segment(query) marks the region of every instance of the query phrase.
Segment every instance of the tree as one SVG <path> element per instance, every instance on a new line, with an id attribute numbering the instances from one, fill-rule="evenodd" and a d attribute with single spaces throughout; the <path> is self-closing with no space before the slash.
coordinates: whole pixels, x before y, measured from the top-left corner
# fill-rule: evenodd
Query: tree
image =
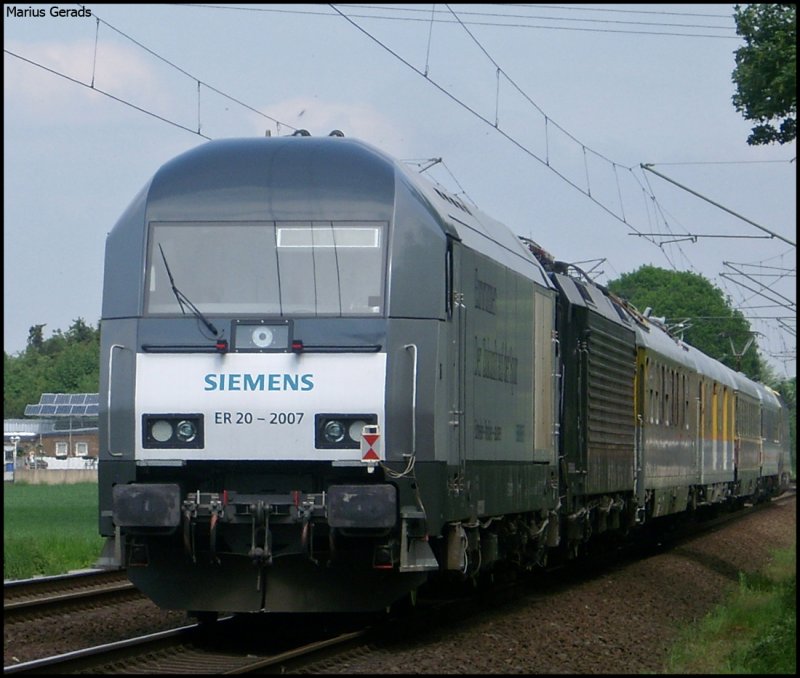
<path id="1" fill-rule="evenodd" d="M 97 330 L 86 324 L 83 318 L 80 317 L 73 321 L 73 322 L 66 334 L 68 339 L 75 342 L 85 342 L 94 340 Z"/>
<path id="2" fill-rule="evenodd" d="M 77 318 L 67 331 L 56 330 L 51 337 L 45 340 L 41 335 L 44 324 L 31 326 L 26 350 L 15 356 L 4 355 L 4 418 L 22 418 L 26 404 L 39 402 L 40 395 L 47 392 L 66 393 L 95 392 L 99 391 L 99 358 L 100 336 L 99 330 L 85 323 L 82 318 Z"/>
<path id="3" fill-rule="evenodd" d="M 631 273 L 624 274 L 608 284 L 609 291 L 633 304 L 641 313 L 650 308 L 652 317 L 664 317 L 666 325 L 673 328 L 689 344 L 734 369 L 739 370 L 754 380 L 762 380 L 765 363 L 758 357 L 757 344 L 749 324 L 742 314 L 731 307 L 721 291 L 701 275 L 688 272 L 675 272 L 646 265 Z"/>
<path id="4" fill-rule="evenodd" d="M 29 328 L 29 336 L 27 342 L 28 347 L 34 350 L 40 350 L 43 344 L 43 328 L 45 327 L 46 323 L 44 324 L 38 324 Z"/>
<path id="5" fill-rule="evenodd" d="M 734 17 L 738 34 L 745 39 L 745 45 L 735 51 L 735 68 L 732 74 L 732 79 L 738 89 L 731 99 L 737 111 L 742 112 L 744 119 L 759 122 L 752 129 L 747 141 L 748 145 L 761 145 L 776 142 L 783 144 L 794 140 L 796 136 L 796 4 L 764 4 L 735 5 Z"/>

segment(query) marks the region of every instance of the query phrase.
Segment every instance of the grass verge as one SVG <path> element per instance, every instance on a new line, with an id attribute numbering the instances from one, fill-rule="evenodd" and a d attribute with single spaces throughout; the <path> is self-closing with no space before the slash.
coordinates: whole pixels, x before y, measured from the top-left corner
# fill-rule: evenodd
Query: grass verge
<path id="1" fill-rule="evenodd" d="M 702 620 L 685 631 L 671 653 L 665 673 L 677 674 L 796 674 L 796 546 L 776 552 L 771 563 L 763 572 L 751 574 L 740 573 L 738 588 L 723 605 L 718 606 Z"/>
<path id="2" fill-rule="evenodd" d="M 4 485 L 4 579 L 18 579 L 41 575 L 52 575 L 92 566 L 99 556 L 104 540 L 98 533 L 98 483 L 84 483 L 57 485 L 33 485 L 18 483 Z"/>

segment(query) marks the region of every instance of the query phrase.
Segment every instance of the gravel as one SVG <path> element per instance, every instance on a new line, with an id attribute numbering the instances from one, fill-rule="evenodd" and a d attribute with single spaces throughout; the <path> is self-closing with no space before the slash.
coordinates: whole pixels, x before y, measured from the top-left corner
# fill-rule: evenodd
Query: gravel
<path id="1" fill-rule="evenodd" d="M 703 535 L 663 553 L 607 569 L 569 587 L 559 587 L 546 595 L 531 594 L 452 624 L 398 642 L 370 654 L 344 662 L 335 669 L 325 668 L 320 672 L 389 674 L 408 673 L 662 673 L 669 650 L 682 628 L 705 615 L 738 585 L 738 573 L 762 570 L 775 550 L 794 546 L 796 535 L 796 498 L 790 501 L 771 505 L 710 534 Z M 111 609 L 87 610 L 67 616 L 4 626 L 4 666 L 168 628 L 189 622 L 182 612 L 160 610 L 146 600 Z"/>

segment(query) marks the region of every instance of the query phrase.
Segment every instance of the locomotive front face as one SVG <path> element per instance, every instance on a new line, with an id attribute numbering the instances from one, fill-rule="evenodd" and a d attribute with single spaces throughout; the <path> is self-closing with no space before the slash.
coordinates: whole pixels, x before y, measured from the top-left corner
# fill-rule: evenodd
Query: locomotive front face
<path id="1" fill-rule="evenodd" d="M 380 464 L 389 460 L 406 465 L 408 433 L 387 445 L 392 429 L 410 428 L 410 392 L 401 415 L 390 411 L 387 394 L 392 391 L 391 354 L 411 359 L 390 319 L 390 251 L 421 253 L 438 263 L 396 290 L 397 307 L 444 307 L 443 294 L 422 295 L 408 288 L 435 280 L 444 289 L 444 236 L 434 222 L 415 232 L 425 215 L 406 225 L 401 244 L 395 244 L 395 168 L 384 156 L 348 140 L 266 139 L 212 142 L 165 164 L 120 220 L 108 238 L 103 313 L 101 388 L 107 393 L 101 410 L 100 531 L 123 542 L 130 579 L 162 607 L 204 611 L 324 611 L 380 609 L 418 584 L 424 570 L 438 567 L 419 524 L 410 479 L 389 480 Z M 435 324 L 431 311 L 416 311 L 418 316 Z M 415 552 L 413 563 L 399 554 Z M 441 242 L 439 255 L 430 238 Z M 140 251 L 138 266 L 130 261 Z"/>
<path id="2" fill-rule="evenodd" d="M 329 338 L 323 346 L 317 343 L 325 318 L 380 318 L 383 314 L 383 277 L 387 224 L 372 222 L 246 222 L 189 223 L 150 223 L 144 315 L 166 320 L 181 315 L 189 299 L 197 311 L 193 352 L 180 353 L 182 344 L 147 344 L 136 360 L 136 458 L 140 460 L 315 460 L 360 461 L 362 427 L 383 424 L 386 357 L 379 344 L 361 343 L 350 348 Z M 202 321 L 212 316 L 217 336 Z"/>

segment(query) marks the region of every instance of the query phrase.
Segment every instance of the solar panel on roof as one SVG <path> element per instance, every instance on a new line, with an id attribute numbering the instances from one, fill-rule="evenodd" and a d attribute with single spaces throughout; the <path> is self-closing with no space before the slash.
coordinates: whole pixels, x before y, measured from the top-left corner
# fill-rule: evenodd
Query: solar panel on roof
<path id="1" fill-rule="evenodd" d="M 53 416 L 64 417 L 68 416 L 83 417 L 93 417 L 98 415 L 99 401 L 99 393 L 63 394 L 43 393 L 38 404 L 27 404 L 24 412 L 25 416 Z"/>

